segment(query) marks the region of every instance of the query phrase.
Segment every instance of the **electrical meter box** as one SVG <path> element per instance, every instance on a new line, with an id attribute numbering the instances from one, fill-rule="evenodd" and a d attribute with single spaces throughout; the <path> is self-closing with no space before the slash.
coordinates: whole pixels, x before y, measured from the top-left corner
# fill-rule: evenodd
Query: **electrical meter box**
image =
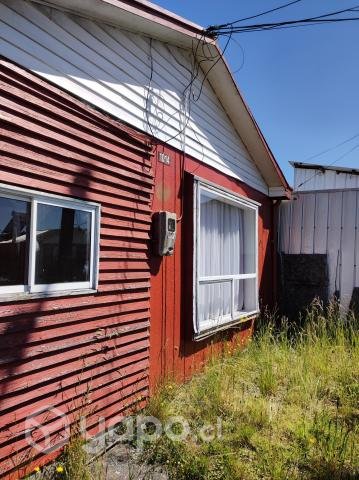
<path id="1" fill-rule="evenodd" d="M 166 211 L 160 211 L 154 215 L 153 222 L 154 220 L 153 228 L 154 250 L 157 255 L 162 256 L 169 256 L 173 254 L 175 245 L 177 225 L 177 218 L 176 214 Z"/>

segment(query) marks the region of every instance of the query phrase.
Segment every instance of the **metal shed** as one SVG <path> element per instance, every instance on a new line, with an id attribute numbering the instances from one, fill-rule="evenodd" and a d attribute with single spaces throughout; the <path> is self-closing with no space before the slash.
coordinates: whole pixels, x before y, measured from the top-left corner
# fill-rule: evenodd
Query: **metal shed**
<path id="1" fill-rule="evenodd" d="M 326 166 L 301 163 L 292 163 L 295 170 L 293 199 L 282 203 L 280 210 L 280 221 L 279 252 L 284 254 L 316 255 L 321 254 L 327 255 L 329 296 L 333 296 L 335 292 L 339 293 L 341 303 L 344 309 L 348 309 L 353 296 L 354 288 L 359 286 L 359 169 L 355 169 L 333 166 Z"/>

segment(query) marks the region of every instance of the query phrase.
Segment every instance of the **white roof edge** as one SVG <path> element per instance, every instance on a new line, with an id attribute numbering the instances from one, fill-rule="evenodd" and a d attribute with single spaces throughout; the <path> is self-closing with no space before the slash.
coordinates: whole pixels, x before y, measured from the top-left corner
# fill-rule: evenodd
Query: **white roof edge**
<path id="1" fill-rule="evenodd" d="M 338 173 L 355 174 L 359 174 L 359 169 L 355 168 L 348 167 L 344 167 L 332 165 L 327 165 L 315 164 L 300 162 L 290 161 L 289 163 L 294 167 L 292 168 L 305 169 L 317 170 L 326 171 L 334 171 Z"/>
<path id="2" fill-rule="evenodd" d="M 290 192 L 287 189 L 282 186 L 280 187 L 269 187 L 269 197 L 274 199 L 277 198 L 289 198 L 290 194 L 289 196 Z"/>
<path id="3" fill-rule="evenodd" d="M 192 46 L 192 40 L 202 38 L 203 27 L 188 21 L 162 8 L 147 1 L 139 0 L 83 0 L 74 2 L 73 0 L 30 0 L 36 3 L 63 10 L 70 14 L 79 15 L 93 20 L 102 21 L 110 25 L 123 28 L 131 31 L 156 38 L 163 41 L 164 39 L 182 48 L 188 48 Z M 208 37 L 207 41 L 211 41 Z"/>
<path id="4" fill-rule="evenodd" d="M 83 0 L 75 2 L 71 0 L 32 0 L 32 1 L 63 10 L 69 13 L 79 15 L 138 33 L 187 49 L 191 49 L 195 40 L 200 40 L 206 43 L 214 55 L 221 54 L 220 46 L 212 39 L 203 35 L 204 28 L 145 0 Z M 282 188 L 286 191 L 288 196 L 291 189 L 267 144 L 255 120 L 242 96 L 226 61 L 222 58 L 212 70 L 208 73 L 212 64 L 202 63 L 203 70 L 216 94 L 232 122 L 234 127 L 244 143 L 269 188 Z"/>

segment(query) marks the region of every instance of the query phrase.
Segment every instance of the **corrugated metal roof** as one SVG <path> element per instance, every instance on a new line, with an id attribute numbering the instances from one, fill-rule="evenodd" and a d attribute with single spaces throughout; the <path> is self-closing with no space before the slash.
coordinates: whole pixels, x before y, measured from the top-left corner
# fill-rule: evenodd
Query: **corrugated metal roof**
<path id="1" fill-rule="evenodd" d="M 328 166 L 316 164 L 308 164 L 300 162 L 290 162 L 295 169 L 294 180 L 294 191 L 318 191 L 359 189 L 359 169 L 330 165 Z"/>

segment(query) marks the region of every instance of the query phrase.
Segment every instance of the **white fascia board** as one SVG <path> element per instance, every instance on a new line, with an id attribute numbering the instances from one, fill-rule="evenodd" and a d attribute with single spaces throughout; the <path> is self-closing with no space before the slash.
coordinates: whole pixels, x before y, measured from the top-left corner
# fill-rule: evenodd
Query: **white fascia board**
<path id="1" fill-rule="evenodd" d="M 191 48 L 193 39 L 200 39 L 202 36 L 203 27 L 190 22 L 168 11 L 147 2 L 133 2 L 148 8 L 147 12 L 141 8 L 129 4 L 129 2 L 117 0 L 83 0 L 75 2 L 72 0 L 31 0 L 31 1 L 57 9 L 92 20 L 103 22 L 109 25 L 167 42 L 182 48 Z M 170 16 L 170 20 L 164 18 Z M 157 13 L 151 13 L 151 10 Z"/>
<path id="2" fill-rule="evenodd" d="M 283 187 L 270 187 L 269 190 L 269 197 L 272 198 L 290 198 L 291 196 L 291 192 L 290 190 Z"/>

